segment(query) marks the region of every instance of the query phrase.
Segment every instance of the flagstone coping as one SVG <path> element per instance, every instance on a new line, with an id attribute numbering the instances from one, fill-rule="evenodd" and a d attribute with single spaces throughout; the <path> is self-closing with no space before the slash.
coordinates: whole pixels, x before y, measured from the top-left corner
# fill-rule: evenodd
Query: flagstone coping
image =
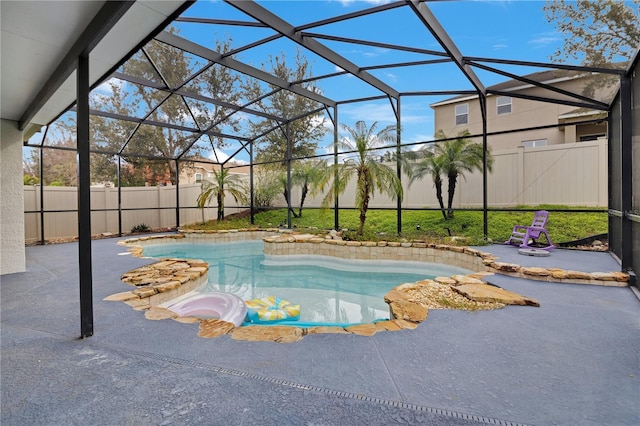
<path id="1" fill-rule="evenodd" d="M 135 290 L 118 293 L 104 299 L 110 301 L 123 301 L 136 310 L 144 310 L 147 320 L 172 319 L 185 323 L 199 323 L 199 336 L 209 338 L 230 334 L 234 340 L 266 340 L 283 343 L 294 342 L 309 334 L 330 333 L 356 334 L 370 336 L 380 331 L 394 331 L 414 328 L 427 318 L 430 305 L 425 302 L 424 293 L 439 292 L 447 287 L 471 301 L 493 304 L 478 309 L 494 309 L 509 304 L 539 306 L 537 301 L 485 283 L 484 277 L 496 273 L 541 281 L 616 286 L 628 286 L 628 274 L 617 272 L 599 272 L 589 273 L 551 268 L 523 267 L 516 264 L 502 263 L 493 255 L 473 248 L 420 242 L 396 244 L 389 242 L 364 243 L 323 238 L 309 234 L 297 234 L 292 231 L 270 228 L 221 231 L 198 231 L 182 230 L 179 234 L 158 235 L 122 240 L 117 243 L 126 246 L 133 255 L 143 257 L 144 245 L 171 242 L 181 239 L 194 240 L 210 239 L 219 242 L 264 239 L 266 255 L 314 254 L 361 259 L 382 259 L 442 263 L 478 271 L 467 275 L 456 275 L 400 285 L 385 295 L 385 300 L 390 306 L 390 320 L 342 327 L 317 327 L 301 328 L 293 326 L 238 326 L 219 320 L 182 317 L 159 305 L 189 292 L 207 282 L 208 264 L 202 260 L 167 258 L 122 274 L 122 281 L 136 287 Z"/>

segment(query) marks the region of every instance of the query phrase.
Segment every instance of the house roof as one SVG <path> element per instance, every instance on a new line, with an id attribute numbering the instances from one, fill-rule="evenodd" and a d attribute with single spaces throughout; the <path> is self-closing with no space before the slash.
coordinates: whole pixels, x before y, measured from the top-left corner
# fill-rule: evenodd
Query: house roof
<path id="1" fill-rule="evenodd" d="M 581 77 L 586 75 L 583 71 L 561 70 L 552 70 L 546 70 L 521 76 L 526 79 L 531 80 L 537 83 L 550 84 L 557 82 Z M 514 91 L 523 89 L 533 87 L 531 84 L 515 79 L 512 79 L 487 87 L 487 91 Z M 477 98 L 477 95 L 458 95 L 429 105 L 433 108 L 458 102 L 462 100 L 468 100 Z M 488 96 L 492 96 L 490 93 Z"/>

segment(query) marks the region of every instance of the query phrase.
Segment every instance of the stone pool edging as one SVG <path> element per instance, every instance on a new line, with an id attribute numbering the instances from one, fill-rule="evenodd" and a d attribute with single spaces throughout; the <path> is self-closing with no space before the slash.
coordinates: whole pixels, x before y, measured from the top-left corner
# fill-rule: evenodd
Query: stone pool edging
<path id="1" fill-rule="evenodd" d="M 291 234 L 262 238 L 265 243 L 265 254 L 274 255 L 318 255 L 367 260 L 383 259 L 387 260 L 414 261 L 446 264 L 480 272 L 489 272 L 533 280 L 550 282 L 623 287 L 628 285 L 629 275 L 622 272 L 585 272 L 555 268 L 525 267 L 512 263 L 499 262 L 498 257 L 490 253 L 469 247 L 419 242 L 365 242 L 347 241 L 324 238 L 309 234 Z"/>
<path id="2" fill-rule="evenodd" d="M 162 303 L 185 294 L 206 282 L 208 278 L 208 263 L 202 260 L 165 258 L 149 265 L 129 271 L 121 276 L 123 282 L 136 286 L 135 290 L 115 294 L 104 299 L 110 301 L 123 301 L 136 310 L 144 310 L 146 319 L 172 319 L 185 323 L 199 323 L 199 336 L 209 338 L 229 334 L 236 340 L 257 340 L 281 342 L 294 342 L 309 334 L 336 333 L 370 336 L 380 331 L 392 331 L 415 328 L 428 317 L 428 309 L 423 303 L 412 301 L 411 292 L 434 283 L 447 286 L 471 300 L 498 302 L 513 304 L 539 306 L 537 301 L 485 284 L 483 278 L 494 273 L 546 281 L 621 286 L 628 285 L 628 275 L 623 273 L 589 273 L 539 268 L 525 268 L 518 265 L 498 262 L 494 255 L 473 248 L 420 242 L 358 242 L 319 237 L 311 234 L 299 234 L 294 231 L 274 228 L 213 231 L 180 230 L 178 234 L 166 234 L 131 238 L 119 241 L 134 256 L 143 257 L 144 245 L 173 242 L 178 240 L 230 242 L 262 239 L 265 243 L 265 254 L 276 255 L 311 254 L 359 259 L 377 259 L 442 263 L 477 271 L 467 275 L 455 275 L 399 285 L 388 292 L 385 299 L 390 308 L 390 320 L 344 327 L 319 327 L 301 328 L 290 325 L 265 327 L 251 325 L 239 327 L 221 320 L 181 317 L 167 309 L 159 307 Z M 503 294 L 497 295 L 490 292 L 499 289 Z M 491 294 L 482 293 L 487 289 Z"/>

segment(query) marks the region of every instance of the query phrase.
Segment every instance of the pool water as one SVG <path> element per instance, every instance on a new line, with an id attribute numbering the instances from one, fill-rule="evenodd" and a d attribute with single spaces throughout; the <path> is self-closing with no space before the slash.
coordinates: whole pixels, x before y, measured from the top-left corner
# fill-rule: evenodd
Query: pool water
<path id="1" fill-rule="evenodd" d="M 437 276 L 469 272 L 461 268 L 417 262 L 403 262 L 372 260 L 350 260 L 324 256 L 264 256 L 262 240 L 227 243 L 177 243 L 150 245 L 144 248 L 144 255 L 156 258 L 163 257 L 201 259 L 209 263 L 208 283 L 196 291 L 203 293 L 210 291 L 232 293 L 246 300 L 274 295 L 295 304 L 301 304 L 300 320 L 295 325 L 344 325 L 370 322 L 389 318 L 389 307 L 384 301 L 384 295 L 399 284 L 418 281 Z"/>

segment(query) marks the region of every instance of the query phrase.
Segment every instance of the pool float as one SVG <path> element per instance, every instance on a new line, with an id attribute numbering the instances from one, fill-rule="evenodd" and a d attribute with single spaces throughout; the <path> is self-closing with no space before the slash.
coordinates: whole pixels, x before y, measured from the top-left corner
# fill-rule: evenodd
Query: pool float
<path id="1" fill-rule="evenodd" d="M 166 307 L 181 316 L 195 317 L 205 319 L 214 318 L 233 323 L 236 326 L 240 326 L 244 321 L 246 316 L 247 308 L 243 300 L 239 297 L 230 293 L 214 292 L 209 292 L 192 296 Z"/>
<path id="2" fill-rule="evenodd" d="M 251 323 L 268 323 L 282 321 L 297 321 L 300 317 L 300 305 L 294 305 L 287 301 L 274 296 L 270 296 L 263 298 L 250 300 L 245 302 L 247 307 L 247 315 Z"/>

